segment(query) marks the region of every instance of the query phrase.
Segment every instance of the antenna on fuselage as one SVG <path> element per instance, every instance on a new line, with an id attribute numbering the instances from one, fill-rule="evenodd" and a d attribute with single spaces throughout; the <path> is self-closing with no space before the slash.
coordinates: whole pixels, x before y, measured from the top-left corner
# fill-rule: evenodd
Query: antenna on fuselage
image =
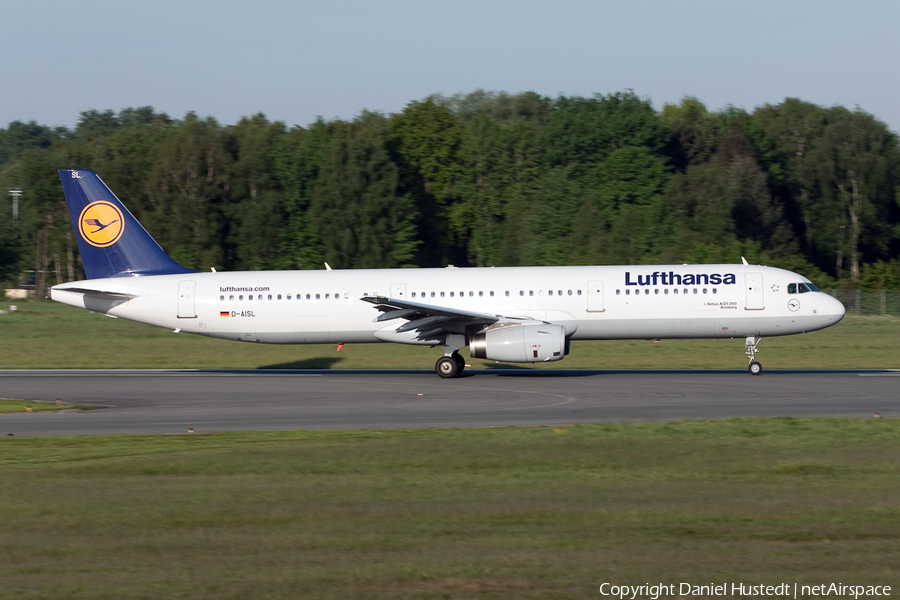
<path id="1" fill-rule="evenodd" d="M 330 271 L 333 270 L 327 262 L 324 263 L 326 270 Z"/>
<path id="2" fill-rule="evenodd" d="M 749 264 L 746 259 L 742 256 L 741 258 L 743 266 L 744 265 L 749 265 Z"/>

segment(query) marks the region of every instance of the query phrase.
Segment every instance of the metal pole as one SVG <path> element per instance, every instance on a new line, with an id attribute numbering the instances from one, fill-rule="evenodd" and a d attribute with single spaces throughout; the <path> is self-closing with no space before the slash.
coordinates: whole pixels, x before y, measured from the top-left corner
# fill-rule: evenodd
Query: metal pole
<path id="1" fill-rule="evenodd" d="M 23 194 L 22 190 L 18 188 L 8 188 L 9 195 L 12 197 L 12 206 L 13 226 L 16 237 L 18 236 L 18 201 L 19 197 Z"/>

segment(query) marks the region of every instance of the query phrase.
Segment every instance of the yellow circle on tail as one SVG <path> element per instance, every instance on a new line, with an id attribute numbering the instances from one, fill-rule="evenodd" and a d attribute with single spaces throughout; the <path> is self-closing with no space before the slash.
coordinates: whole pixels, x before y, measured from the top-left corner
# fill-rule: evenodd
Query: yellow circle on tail
<path id="1" fill-rule="evenodd" d="M 119 240 L 124 230 L 124 222 L 122 212 L 113 204 L 107 201 L 95 201 L 86 206 L 81 213 L 79 219 L 79 231 L 83 239 L 93 246 L 102 248 L 110 246 Z"/>

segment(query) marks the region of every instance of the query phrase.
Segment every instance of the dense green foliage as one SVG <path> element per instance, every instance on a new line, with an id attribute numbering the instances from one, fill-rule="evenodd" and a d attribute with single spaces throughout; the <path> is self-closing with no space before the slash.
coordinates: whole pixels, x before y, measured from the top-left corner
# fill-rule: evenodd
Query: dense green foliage
<path id="1" fill-rule="evenodd" d="M 5 217 L 0 224 L 0 279 L 34 271 L 37 287 L 80 277 L 76 248 L 55 169 L 93 167 L 176 261 L 196 269 L 316 269 L 325 261 L 337 268 L 464 265 L 525 265 L 737 262 L 741 259 L 798 270 L 826 287 L 900 288 L 900 148 L 897 136 L 872 115 L 839 107 L 825 108 L 794 99 L 748 111 L 730 108 L 714 114 L 693 97 L 655 112 L 649 100 L 628 92 L 588 98 L 478 93 L 413 101 L 399 114 L 362 113 L 354 121 L 318 121 L 306 127 L 289 127 L 258 114 L 229 127 L 191 113 L 177 121 L 150 108 L 84 112 L 74 130 L 15 122 L 0 131 L 0 185 L 24 189 L 17 231 Z"/>

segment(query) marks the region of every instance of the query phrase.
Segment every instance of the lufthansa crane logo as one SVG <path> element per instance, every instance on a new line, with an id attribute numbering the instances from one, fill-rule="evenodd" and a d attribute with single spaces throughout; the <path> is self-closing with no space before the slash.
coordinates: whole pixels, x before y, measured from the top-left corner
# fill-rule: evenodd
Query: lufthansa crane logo
<path id="1" fill-rule="evenodd" d="M 84 208 L 79 217 L 79 232 L 84 240 L 95 247 L 104 248 L 110 246 L 119 240 L 124 230 L 124 224 L 122 212 L 113 204 L 107 201 L 96 201 L 89 204 Z"/>

